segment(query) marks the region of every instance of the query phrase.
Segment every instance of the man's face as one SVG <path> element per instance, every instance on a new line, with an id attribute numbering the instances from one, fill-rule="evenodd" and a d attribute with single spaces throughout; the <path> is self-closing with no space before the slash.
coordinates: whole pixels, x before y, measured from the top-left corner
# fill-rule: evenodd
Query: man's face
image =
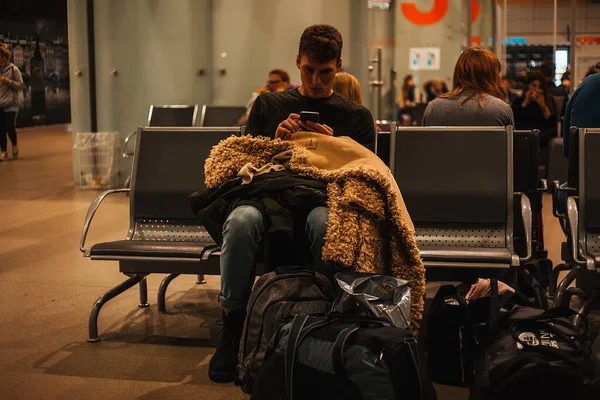
<path id="1" fill-rule="evenodd" d="M 267 86 L 268 90 L 272 92 L 282 91 L 286 89 L 283 86 L 284 84 L 281 77 L 277 74 L 271 74 L 268 79 Z"/>
<path id="2" fill-rule="evenodd" d="M 307 97 L 316 98 L 324 98 L 331 95 L 335 74 L 341 70 L 341 60 L 331 60 L 323 63 L 311 62 L 307 55 L 297 56 L 297 65 L 300 71 L 302 86 Z"/>
<path id="3" fill-rule="evenodd" d="M 1 68 L 5 67 L 8 63 L 8 60 L 1 56 L 0 57 L 0 68 Z"/>

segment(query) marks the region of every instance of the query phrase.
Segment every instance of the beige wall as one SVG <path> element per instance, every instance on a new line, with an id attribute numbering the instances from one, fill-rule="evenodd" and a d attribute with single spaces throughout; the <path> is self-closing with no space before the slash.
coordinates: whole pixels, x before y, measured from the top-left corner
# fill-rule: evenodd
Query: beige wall
<path id="1" fill-rule="evenodd" d="M 553 40 L 553 22 L 554 8 L 550 5 L 515 5 L 508 5 L 507 24 L 508 36 L 526 37 L 528 44 L 552 44 Z M 579 4 L 577 9 L 576 32 L 579 35 L 589 35 L 600 36 L 600 4 Z M 567 26 L 571 24 L 571 8 L 570 4 L 561 4 L 558 6 L 557 19 L 557 42 L 560 44 L 569 44 L 569 39 L 567 35 Z"/>
<path id="2" fill-rule="evenodd" d="M 276 68 L 282 68 L 289 73 L 292 83 L 300 83 L 300 78 L 295 62 L 300 36 L 306 27 L 313 24 L 324 23 L 332 24 L 339 29 L 344 39 L 343 56 L 345 67 L 351 69 L 352 50 L 350 44 L 355 38 L 350 26 L 350 0 L 323 1 L 319 0 L 214 0 L 212 10 L 213 32 L 212 30 L 214 70 L 213 72 L 214 104 L 223 105 L 239 105 L 247 102 L 252 92 L 264 85 L 269 71 Z M 226 75 L 221 76 L 218 71 L 226 68 Z"/>

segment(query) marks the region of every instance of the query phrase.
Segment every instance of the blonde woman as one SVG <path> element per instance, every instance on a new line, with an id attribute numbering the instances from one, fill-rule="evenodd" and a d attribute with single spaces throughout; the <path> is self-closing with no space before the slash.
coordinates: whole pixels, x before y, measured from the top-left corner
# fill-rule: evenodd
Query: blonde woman
<path id="1" fill-rule="evenodd" d="M 0 48 L 0 161 L 7 159 L 7 144 L 6 133 L 9 137 L 12 145 L 12 152 L 13 158 L 17 158 L 19 153 L 17 145 L 17 135 L 15 125 L 16 118 L 21 99 L 20 93 L 24 87 L 21 72 L 14 64 L 10 62 L 11 54 L 7 44 L 3 44 Z"/>
<path id="2" fill-rule="evenodd" d="M 346 72 L 338 72 L 334 78 L 333 90 L 341 95 L 346 98 L 358 104 L 363 105 L 360 85 L 357 79 L 352 75 Z"/>
<path id="3" fill-rule="evenodd" d="M 360 84 L 358 80 L 354 76 L 349 73 L 345 72 L 337 72 L 334 78 L 333 90 L 349 100 L 359 105 L 363 105 L 362 100 L 362 94 Z M 375 123 L 374 125 L 377 130 L 382 131 L 380 127 Z"/>

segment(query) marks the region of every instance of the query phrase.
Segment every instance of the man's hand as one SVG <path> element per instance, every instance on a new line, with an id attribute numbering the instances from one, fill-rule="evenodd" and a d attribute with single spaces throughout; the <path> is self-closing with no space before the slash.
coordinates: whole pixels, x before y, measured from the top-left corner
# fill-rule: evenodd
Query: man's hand
<path id="1" fill-rule="evenodd" d="M 291 113 L 286 120 L 280 123 L 276 131 L 275 138 L 283 138 L 296 132 L 302 131 L 304 129 L 299 126 L 300 118 L 299 114 Z"/>
<path id="2" fill-rule="evenodd" d="M 0 83 L 7 84 L 11 81 L 10 80 L 4 76 L 0 75 Z"/>
<path id="3" fill-rule="evenodd" d="M 333 136 L 333 129 L 327 125 L 323 124 L 316 123 L 311 121 L 301 122 L 303 121 L 298 121 L 298 123 L 303 130 L 311 132 L 319 133 L 330 136 Z"/>
<path id="4" fill-rule="evenodd" d="M 332 128 L 327 125 L 308 121 L 304 122 L 300 120 L 299 114 L 291 113 L 287 119 L 280 123 L 276 131 L 275 138 L 280 138 L 284 139 L 288 136 L 294 133 L 303 131 L 319 133 L 329 136 L 333 136 L 334 133 Z"/>

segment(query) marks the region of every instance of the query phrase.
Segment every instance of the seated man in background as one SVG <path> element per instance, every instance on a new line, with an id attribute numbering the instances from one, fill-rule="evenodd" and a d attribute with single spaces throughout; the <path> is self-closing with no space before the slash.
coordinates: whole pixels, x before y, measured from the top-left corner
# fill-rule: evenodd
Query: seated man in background
<path id="1" fill-rule="evenodd" d="M 261 94 L 267 92 L 281 92 L 287 90 L 290 85 L 290 78 L 288 73 L 282 69 L 275 69 L 270 71 L 266 85 L 252 93 L 251 97 L 246 106 L 246 114 L 238 121 L 238 125 L 247 125 L 248 119 L 256 98 Z"/>
<path id="2" fill-rule="evenodd" d="M 273 138 L 283 138 L 301 131 L 309 131 L 331 136 L 348 136 L 369 149 L 373 149 L 375 129 L 373 119 L 368 109 L 341 96 L 332 89 L 335 74 L 340 71 L 342 62 L 341 53 L 343 41 L 340 32 L 331 25 L 312 25 L 302 33 L 296 62 L 301 74 L 302 85 L 298 88 L 276 93 L 266 92 L 258 96 L 252 108 L 246 131 L 255 136 L 267 136 Z M 221 290 L 218 301 L 223 310 L 223 327 L 219 345 L 209 364 L 209 378 L 216 382 L 231 382 L 236 372 L 240 339 L 248 300 L 254 280 L 253 265 L 263 237 L 263 214 L 253 206 L 244 205 L 236 208 L 230 213 L 223 225 L 220 265 L 221 273 Z M 321 256 L 328 216 L 328 207 L 316 207 L 307 215 L 306 230 L 316 270 L 327 272 Z M 301 111 L 319 112 L 319 123 L 299 121 Z"/>

